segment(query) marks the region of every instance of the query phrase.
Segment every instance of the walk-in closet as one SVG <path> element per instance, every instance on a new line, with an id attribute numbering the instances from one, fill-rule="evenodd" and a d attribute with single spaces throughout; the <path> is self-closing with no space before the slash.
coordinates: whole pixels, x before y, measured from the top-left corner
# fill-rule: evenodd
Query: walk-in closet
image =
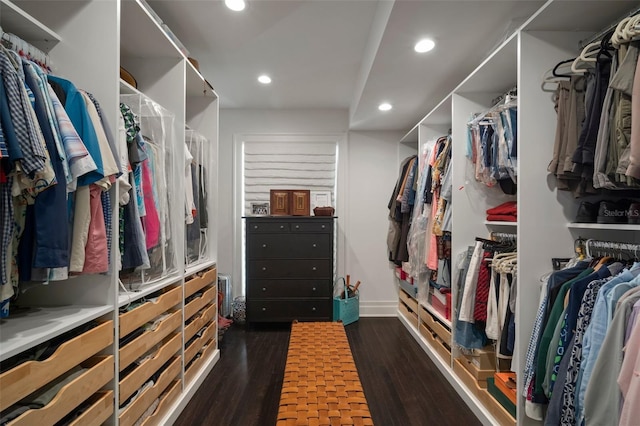
<path id="1" fill-rule="evenodd" d="M 225 426 L 379 425 L 636 426 L 640 404 L 640 325 L 640 3 L 629 0 L 289 0 L 0 0 L 0 426 L 151 426 L 203 424 Z"/>

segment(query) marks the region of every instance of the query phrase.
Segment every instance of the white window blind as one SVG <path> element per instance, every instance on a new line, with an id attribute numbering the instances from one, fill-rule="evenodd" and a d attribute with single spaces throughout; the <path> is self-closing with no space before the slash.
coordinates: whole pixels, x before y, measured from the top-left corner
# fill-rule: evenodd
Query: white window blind
<path id="1" fill-rule="evenodd" d="M 243 157 L 244 205 L 246 214 L 251 214 L 251 204 L 270 202 L 270 189 L 308 189 L 312 191 L 330 191 L 332 195 L 332 205 L 335 206 L 337 144 L 322 142 L 260 142 L 244 142 Z"/>

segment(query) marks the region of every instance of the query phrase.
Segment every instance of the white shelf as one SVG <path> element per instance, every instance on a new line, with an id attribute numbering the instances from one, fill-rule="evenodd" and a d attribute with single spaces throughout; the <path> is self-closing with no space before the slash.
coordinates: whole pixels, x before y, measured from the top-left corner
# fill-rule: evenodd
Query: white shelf
<path id="1" fill-rule="evenodd" d="M 583 229 L 606 230 L 631 231 L 640 231 L 640 224 L 610 224 L 588 223 L 570 223 L 566 226 L 571 229 Z"/>
<path id="2" fill-rule="evenodd" d="M 146 284 L 141 284 L 141 288 L 138 290 L 134 290 L 126 293 L 120 287 L 120 292 L 118 300 L 118 306 L 121 307 L 137 300 L 145 296 L 162 289 L 172 284 L 181 284 L 181 278 L 179 274 L 173 273 L 174 274 L 164 277 L 158 281 L 157 281 Z"/>
<path id="3" fill-rule="evenodd" d="M 62 38 L 46 26 L 23 11 L 9 0 L 0 0 L 0 25 L 5 32 L 12 33 L 46 53 L 50 51 Z"/>
<path id="4" fill-rule="evenodd" d="M 216 261 L 214 260 L 205 260 L 207 261 L 200 262 L 195 264 L 189 265 L 185 268 L 185 277 L 195 274 L 205 269 L 216 266 Z"/>
<path id="5" fill-rule="evenodd" d="M 144 94 L 139 90 L 124 80 L 120 78 L 120 93 L 123 94 L 134 94 L 142 96 L 144 96 Z"/>
<path id="6" fill-rule="evenodd" d="M 179 60 L 185 57 L 175 44 L 166 34 L 160 25 L 155 20 L 153 16 L 136 1 L 122 1 L 121 6 L 121 56 L 127 58 L 174 58 Z"/>
<path id="7" fill-rule="evenodd" d="M 0 361 L 4 360 L 79 326 L 108 313 L 113 312 L 113 306 L 87 306 L 74 305 L 70 306 L 48 307 L 35 307 L 22 313 L 17 313 L 9 318 L 0 321 Z"/>
<path id="8" fill-rule="evenodd" d="M 189 60 L 186 60 L 186 93 L 187 97 L 206 97 L 214 100 L 217 96 L 213 88 Z"/>
<path id="9" fill-rule="evenodd" d="M 495 226 L 512 227 L 516 227 L 518 226 L 518 222 L 494 221 L 486 221 L 483 223 L 487 226 Z"/>
<path id="10" fill-rule="evenodd" d="M 429 304 L 421 303 L 420 304 L 421 308 L 422 307 L 435 317 L 441 322 L 445 325 L 451 330 L 452 326 L 452 322 L 443 315 L 433 308 L 433 306 Z"/>

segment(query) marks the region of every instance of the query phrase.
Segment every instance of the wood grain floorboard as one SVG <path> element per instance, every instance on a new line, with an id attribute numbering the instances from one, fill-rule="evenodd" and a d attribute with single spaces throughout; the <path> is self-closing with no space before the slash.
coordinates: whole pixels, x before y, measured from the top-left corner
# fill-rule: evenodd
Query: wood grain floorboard
<path id="1" fill-rule="evenodd" d="M 347 335 L 374 422 L 378 426 L 480 425 L 480 423 L 397 318 L 364 318 L 346 327 Z M 268 325 L 249 330 L 235 325 L 225 333 L 221 342 L 221 358 L 176 422 L 175 426 L 209 425 L 222 426 L 271 426 L 276 424 L 277 415 L 287 353 L 290 330 L 289 325 Z"/>

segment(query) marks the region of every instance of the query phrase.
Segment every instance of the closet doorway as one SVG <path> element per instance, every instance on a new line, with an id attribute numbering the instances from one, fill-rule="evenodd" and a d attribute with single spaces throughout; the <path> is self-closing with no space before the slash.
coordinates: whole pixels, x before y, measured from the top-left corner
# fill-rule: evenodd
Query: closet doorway
<path id="1" fill-rule="evenodd" d="M 345 174 L 343 168 L 346 163 L 345 134 L 235 134 L 234 139 L 234 230 L 233 234 L 234 246 L 233 267 L 235 295 L 245 295 L 244 277 L 245 253 L 244 223 L 242 217 L 253 214 L 253 206 L 270 203 L 270 189 L 301 189 L 310 190 L 312 200 L 315 193 L 329 194 L 331 206 L 335 208 L 336 216 L 343 205 L 342 200 Z M 337 230 L 338 239 L 334 245 L 335 265 L 342 264 L 337 254 L 341 232 Z"/>

